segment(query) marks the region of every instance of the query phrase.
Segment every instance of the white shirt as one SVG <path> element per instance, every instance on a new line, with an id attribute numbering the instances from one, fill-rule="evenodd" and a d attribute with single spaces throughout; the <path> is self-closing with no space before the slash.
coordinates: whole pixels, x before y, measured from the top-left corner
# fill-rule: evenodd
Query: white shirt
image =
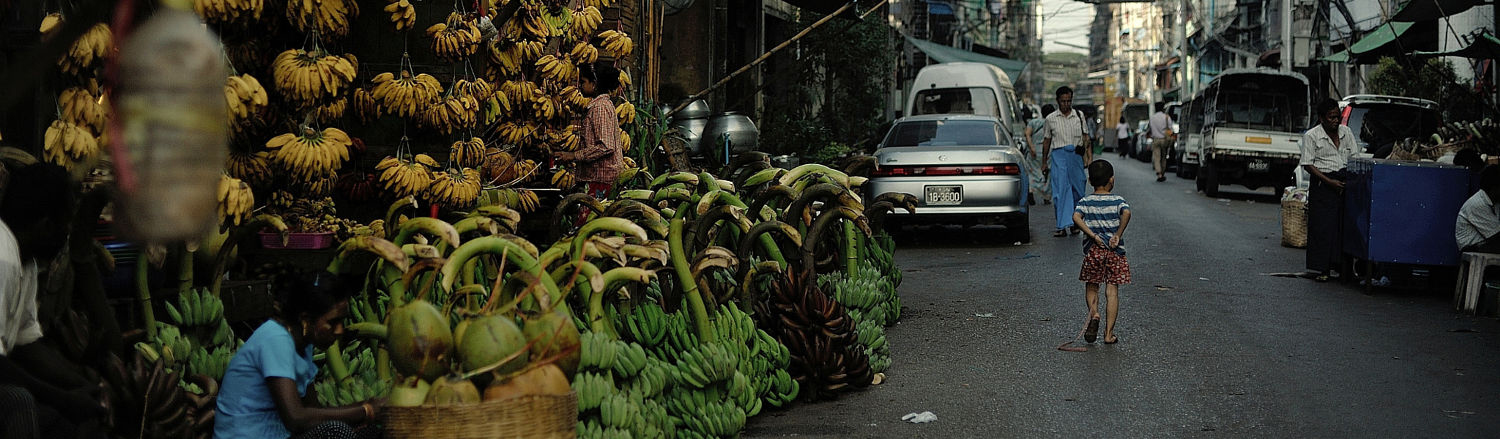
<path id="1" fill-rule="evenodd" d="M 1081 112 L 1073 110 L 1066 116 L 1060 111 L 1056 111 L 1047 116 L 1045 128 L 1045 138 L 1051 139 L 1051 149 L 1059 149 L 1069 145 L 1082 145 L 1085 136 Z"/>
<path id="2" fill-rule="evenodd" d="M 1458 214 L 1455 229 L 1455 238 L 1460 249 L 1479 243 L 1500 232 L 1500 212 L 1497 212 L 1495 204 L 1489 197 L 1487 193 L 1481 190 L 1469 198 L 1462 206 Z"/>
<path id="3" fill-rule="evenodd" d="M 1149 120 L 1150 132 L 1150 137 L 1153 139 L 1161 139 L 1166 138 L 1166 132 L 1170 126 L 1170 120 L 1167 114 L 1161 111 L 1158 111 L 1151 115 Z"/>
<path id="4" fill-rule="evenodd" d="M 1128 124 L 1121 122 L 1116 126 L 1117 132 L 1117 139 L 1127 139 L 1130 137 Z"/>
<path id="5" fill-rule="evenodd" d="M 8 355 L 14 347 L 29 344 L 41 338 L 42 332 L 37 317 L 37 265 L 32 262 L 22 263 L 16 238 L 4 223 L 0 221 L 0 355 Z"/>
<path id="6" fill-rule="evenodd" d="M 1339 140 L 1336 144 L 1322 126 L 1318 125 L 1306 131 L 1300 144 L 1301 154 L 1299 165 L 1311 165 L 1323 172 L 1331 172 L 1346 168 L 1348 159 L 1355 153 L 1357 147 L 1353 133 L 1348 126 L 1339 125 Z"/>

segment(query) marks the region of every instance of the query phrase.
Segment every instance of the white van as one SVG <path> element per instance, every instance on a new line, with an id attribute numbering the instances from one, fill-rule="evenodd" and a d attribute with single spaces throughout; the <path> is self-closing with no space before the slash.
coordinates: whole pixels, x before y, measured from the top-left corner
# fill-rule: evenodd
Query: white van
<path id="1" fill-rule="evenodd" d="M 1006 73 L 998 67 L 986 63 L 955 62 L 929 65 L 921 69 L 912 84 L 903 116 L 913 116 L 929 114 L 973 114 L 997 117 L 1019 144 L 1024 144 L 1023 136 L 1025 121 L 1021 119 L 1021 104 L 1016 97 L 1014 86 Z"/>

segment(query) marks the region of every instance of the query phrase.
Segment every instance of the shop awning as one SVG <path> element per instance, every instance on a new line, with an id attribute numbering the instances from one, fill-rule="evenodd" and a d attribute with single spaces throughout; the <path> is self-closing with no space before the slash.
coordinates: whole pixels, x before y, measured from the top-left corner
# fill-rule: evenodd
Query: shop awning
<path id="1" fill-rule="evenodd" d="M 1436 50 L 1438 41 L 1436 20 L 1419 22 L 1387 22 L 1375 28 L 1345 51 L 1320 59 L 1325 61 L 1340 62 L 1355 64 L 1378 64 L 1380 57 L 1398 57 L 1420 51 L 1429 51 Z"/>
<path id="2" fill-rule="evenodd" d="M 1416 55 L 1423 56 L 1450 56 L 1480 59 L 1500 59 L 1500 39 L 1487 31 L 1475 36 L 1474 40 L 1465 47 L 1447 52 L 1417 52 Z"/>
<path id="3" fill-rule="evenodd" d="M 952 62 L 974 62 L 985 63 L 997 66 L 1009 76 L 1013 81 L 1018 79 L 1020 74 L 1024 71 L 1028 63 L 1021 61 L 985 55 L 928 41 L 905 36 L 906 41 L 925 53 L 933 60 L 939 63 Z"/>
<path id="4" fill-rule="evenodd" d="M 954 10 L 950 4 L 939 2 L 929 2 L 927 5 L 929 15 L 948 15 L 950 16 L 955 15 Z"/>
<path id="5" fill-rule="evenodd" d="M 1415 22 L 1436 19 L 1463 12 L 1481 3 L 1481 0 L 1411 0 L 1404 5 L 1392 16 L 1391 21 L 1398 22 Z"/>

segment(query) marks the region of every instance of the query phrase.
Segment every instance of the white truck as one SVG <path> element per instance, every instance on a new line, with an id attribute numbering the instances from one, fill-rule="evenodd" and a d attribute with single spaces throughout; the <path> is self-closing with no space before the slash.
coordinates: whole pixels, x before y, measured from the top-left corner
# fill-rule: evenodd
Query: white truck
<path id="1" fill-rule="evenodd" d="M 1309 127 L 1310 100 L 1308 80 L 1300 74 L 1282 72 L 1272 69 L 1258 68 L 1254 69 L 1231 69 L 1218 74 L 1202 91 L 1202 136 L 1199 169 L 1196 180 L 1199 189 L 1209 196 L 1217 196 L 1220 186 L 1238 184 L 1253 190 L 1267 186 L 1274 187 L 1279 196 L 1285 186 L 1293 185 L 1295 169 L 1299 166 L 1301 134 Z"/>

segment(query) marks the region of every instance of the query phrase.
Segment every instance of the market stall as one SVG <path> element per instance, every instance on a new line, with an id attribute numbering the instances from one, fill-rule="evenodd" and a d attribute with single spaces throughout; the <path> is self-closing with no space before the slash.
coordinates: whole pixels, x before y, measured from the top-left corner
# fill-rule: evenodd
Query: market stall
<path id="1" fill-rule="evenodd" d="M 1430 269 L 1455 267 L 1458 262 L 1459 253 L 1454 237 L 1455 222 L 1459 209 L 1475 188 L 1471 188 L 1471 174 L 1468 168 L 1425 161 L 1392 160 L 1357 158 L 1347 164 L 1352 176 L 1345 184 L 1344 253 L 1354 260 L 1357 272 L 1373 279 L 1376 265 L 1399 266 L 1406 269 L 1418 269 L 1415 273 L 1426 275 Z"/>

